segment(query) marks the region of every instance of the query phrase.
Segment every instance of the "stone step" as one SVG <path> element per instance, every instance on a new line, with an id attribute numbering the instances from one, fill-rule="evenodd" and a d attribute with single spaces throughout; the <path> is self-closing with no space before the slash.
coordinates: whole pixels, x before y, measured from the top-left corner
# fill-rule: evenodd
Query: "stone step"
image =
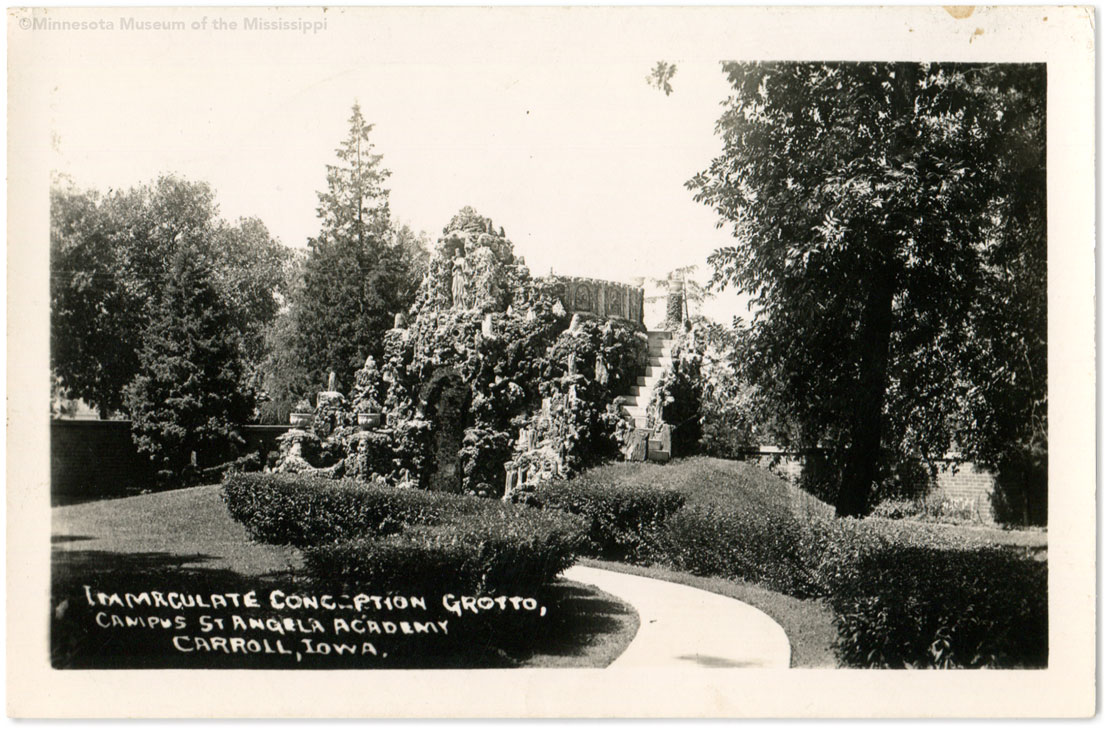
<path id="1" fill-rule="evenodd" d="M 659 373 L 647 376 L 641 376 L 637 378 L 637 384 L 638 386 L 647 390 L 651 390 L 659 380 Z"/>
<path id="2" fill-rule="evenodd" d="M 634 406 L 630 407 L 626 407 L 625 410 L 631 417 L 635 418 L 647 417 L 647 407 L 643 406 Z"/>
<path id="3" fill-rule="evenodd" d="M 647 453 L 647 460 L 662 463 L 669 461 L 671 458 L 670 452 L 658 450 L 654 450 L 650 447 Z"/>
<path id="4" fill-rule="evenodd" d="M 633 420 L 633 424 L 635 428 L 640 429 L 648 429 L 648 421 L 647 417 L 634 417 Z"/>

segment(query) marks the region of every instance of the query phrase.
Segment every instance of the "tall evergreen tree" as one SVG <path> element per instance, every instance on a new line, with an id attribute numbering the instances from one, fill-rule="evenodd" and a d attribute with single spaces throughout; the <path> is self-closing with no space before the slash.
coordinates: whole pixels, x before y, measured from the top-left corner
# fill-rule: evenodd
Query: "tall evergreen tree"
<path id="1" fill-rule="evenodd" d="M 253 406 L 252 394 L 241 386 L 245 369 L 241 335 L 234 326 L 232 311 L 223 300 L 209 264 L 194 250 L 179 250 L 173 256 L 168 269 L 168 279 L 143 336 L 143 344 L 139 354 L 139 372 L 125 391 L 126 403 L 132 419 L 133 436 L 140 451 L 148 454 L 161 467 L 179 475 L 188 469 L 194 452 L 197 467 L 211 466 L 233 456 L 241 440 L 235 428 L 249 419 Z"/>
<path id="2" fill-rule="evenodd" d="M 406 241 L 392 234 L 386 181 L 391 172 L 382 167 L 382 156 L 375 152 L 370 137 L 373 125 L 367 123 L 356 104 L 349 120 L 349 134 L 335 151 L 339 163 L 327 166 L 327 188 L 319 193 L 318 215 L 321 226 L 318 236 L 310 240 L 301 284 L 295 291 L 284 329 L 295 334 L 290 345 L 302 376 L 274 372 L 268 383 L 311 383 L 320 388 L 331 370 L 337 373 L 338 388 L 347 389 L 368 355 L 381 356 L 383 334 L 392 326 L 394 315 L 409 309 L 415 288 Z M 286 397 L 291 394 L 273 393 L 274 397 Z"/>

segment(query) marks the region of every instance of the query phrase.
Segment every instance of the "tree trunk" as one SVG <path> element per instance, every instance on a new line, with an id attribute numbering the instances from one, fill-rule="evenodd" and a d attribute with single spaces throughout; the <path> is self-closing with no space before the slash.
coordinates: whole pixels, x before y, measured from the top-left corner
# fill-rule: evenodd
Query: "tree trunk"
<path id="1" fill-rule="evenodd" d="M 890 339 L 893 321 L 893 300 L 895 289 L 895 278 L 885 263 L 870 283 L 859 334 L 860 370 L 854 409 L 850 443 L 845 455 L 843 471 L 835 505 L 837 516 L 859 517 L 866 514 L 873 484 L 877 477 L 882 438 L 883 419 L 882 414 L 887 386 Z"/>

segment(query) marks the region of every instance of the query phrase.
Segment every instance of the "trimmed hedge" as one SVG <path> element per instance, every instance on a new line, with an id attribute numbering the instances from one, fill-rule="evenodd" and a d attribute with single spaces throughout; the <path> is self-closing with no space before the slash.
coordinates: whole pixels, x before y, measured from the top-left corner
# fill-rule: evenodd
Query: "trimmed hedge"
<path id="1" fill-rule="evenodd" d="M 755 582 L 781 592 L 800 597 L 817 594 L 816 583 L 802 552 L 803 528 L 793 517 L 767 512 L 746 512 L 707 505 L 696 505 L 680 510 L 647 537 L 643 552 L 647 560 L 697 575 L 714 576 Z"/>
<path id="2" fill-rule="evenodd" d="M 369 587 L 381 592 L 464 593 L 519 593 L 529 596 L 574 563 L 574 555 L 584 541 L 585 522 L 578 517 L 496 504 L 494 508 L 442 524 L 411 527 L 401 533 L 375 539 L 365 539 L 314 546 L 304 550 L 306 566 L 311 577 L 319 584 L 338 588 L 363 590 Z"/>
<path id="3" fill-rule="evenodd" d="M 572 564 L 586 537 L 588 523 L 584 518 L 472 497 L 313 476 L 273 474 L 232 474 L 223 483 L 222 496 L 233 518 L 245 525 L 252 539 L 302 548 L 308 574 L 318 584 L 345 589 L 390 591 L 494 593 L 512 591 L 531 595 Z"/>
<path id="4" fill-rule="evenodd" d="M 595 482 L 582 475 L 572 480 L 551 482 L 538 486 L 532 494 L 523 495 L 525 499 L 535 506 L 563 511 L 586 518 L 589 522 L 587 532 L 590 552 L 595 556 L 610 559 L 639 560 L 641 548 L 646 535 L 653 533 L 672 515 L 682 508 L 686 498 L 676 491 L 647 486 L 613 485 Z"/>
<path id="5" fill-rule="evenodd" d="M 407 525 L 436 524 L 453 515 L 476 512 L 485 506 L 478 501 L 448 494 L 412 489 L 400 489 L 380 484 L 346 480 L 335 481 L 323 477 L 264 473 L 266 474 L 229 474 L 222 486 L 221 495 L 232 517 L 245 526 L 251 538 L 264 543 L 305 547 L 343 540 L 396 533 Z"/>
<path id="6" fill-rule="evenodd" d="M 1025 668 L 1048 666 L 1047 564 L 1020 557 L 1011 551 L 993 548 L 965 550 L 938 549 L 916 546 L 890 545 L 859 558 L 854 568 L 836 581 L 830 600 L 836 614 L 838 656 L 846 666 L 877 668 L 977 668 L 982 667 Z"/>

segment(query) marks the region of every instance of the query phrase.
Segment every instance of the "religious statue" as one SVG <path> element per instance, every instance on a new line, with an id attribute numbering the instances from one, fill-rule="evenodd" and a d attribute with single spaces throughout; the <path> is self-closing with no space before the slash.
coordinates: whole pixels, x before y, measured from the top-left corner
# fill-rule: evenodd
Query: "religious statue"
<path id="1" fill-rule="evenodd" d="M 468 273 L 468 265 L 466 260 L 459 249 L 453 259 L 452 270 L 452 281 L 451 286 L 453 308 L 465 308 L 467 305 Z"/>
<path id="2" fill-rule="evenodd" d="M 596 356 L 595 375 L 595 380 L 602 385 L 606 385 L 609 380 L 609 372 L 601 352 Z"/>
<path id="3" fill-rule="evenodd" d="M 572 351 L 574 352 L 569 353 L 567 364 L 568 370 L 568 375 L 577 375 L 576 352 Z"/>
<path id="4" fill-rule="evenodd" d="M 333 371 L 331 371 L 328 378 L 327 391 L 332 392 L 336 390 L 336 373 Z"/>
<path id="5" fill-rule="evenodd" d="M 486 313 L 481 328 L 481 332 L 484 337 L 488 339 L 494 339 L 496 336 L 496 332 L 492 315 L 491 313 Z"/>

